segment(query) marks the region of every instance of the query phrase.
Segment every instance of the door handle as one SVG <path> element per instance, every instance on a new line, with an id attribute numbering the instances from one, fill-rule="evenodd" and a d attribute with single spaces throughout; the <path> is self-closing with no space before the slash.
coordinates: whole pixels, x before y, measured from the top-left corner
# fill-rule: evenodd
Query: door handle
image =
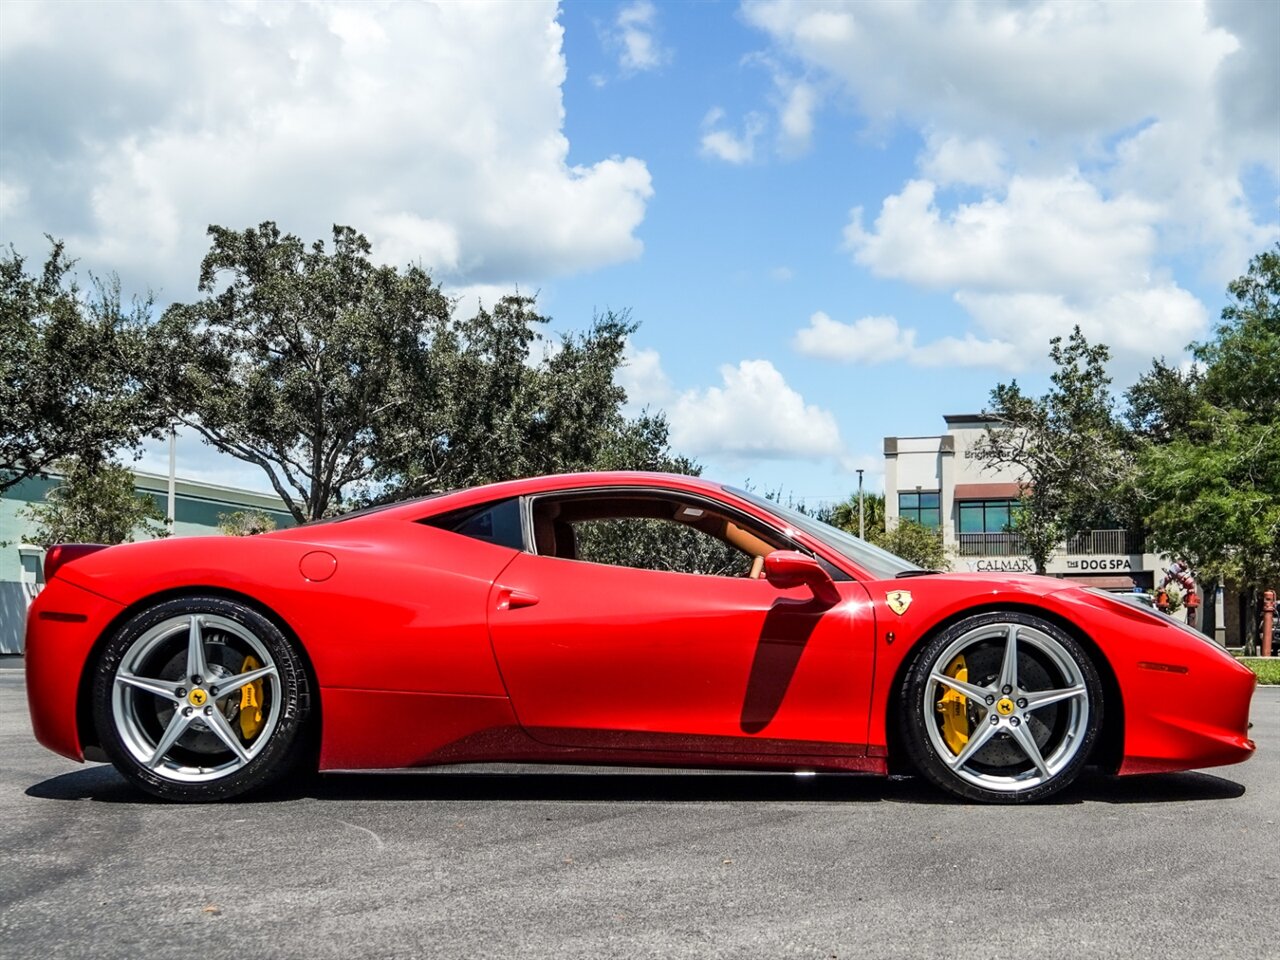
<path id="1" fill-rule="evenodd" d="M 536 605 L 541 600 L 538 596 L 519 590 L 504 588 L 499 593 L 498 610 L 516 609 Z"/>

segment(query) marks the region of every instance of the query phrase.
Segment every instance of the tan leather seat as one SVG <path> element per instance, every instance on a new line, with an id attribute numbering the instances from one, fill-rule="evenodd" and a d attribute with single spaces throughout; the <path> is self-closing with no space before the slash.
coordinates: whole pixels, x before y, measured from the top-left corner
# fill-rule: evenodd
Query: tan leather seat
<path id="1" fill-rule="evenodd" d="M 556 556 L 556 524 L 552 517 L 546 512 L 541 510 L 535 510 L 533 518 L 535 541 L 535 551 L 542 556 Z"/>
<path id="2" fill-rule="evenodd" d="M 535 549 L 540 556 L 556 557 L 566 559 L 577 559 L 576 538 L 571 524 L 566 521 L 557 519 L 559 509 L 557 505 L 553 504 L 544 509 L 535 509 L 533 519 L 535 542 Z"/>

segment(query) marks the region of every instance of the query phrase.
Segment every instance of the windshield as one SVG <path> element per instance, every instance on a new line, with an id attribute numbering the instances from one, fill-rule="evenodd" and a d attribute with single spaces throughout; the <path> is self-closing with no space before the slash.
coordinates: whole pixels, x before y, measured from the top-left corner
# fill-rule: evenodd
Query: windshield
<path id="1" fill-rule="evenodd" d="M 745 491 L 726 486 L 725 490 L 779 517 L 796 529 L 811 536 L 852 561 L 879 579 L 891 579 L 904 572 L 921 570 L 917 565 L 869 543 L 847 532 L 787 507 Z"/>

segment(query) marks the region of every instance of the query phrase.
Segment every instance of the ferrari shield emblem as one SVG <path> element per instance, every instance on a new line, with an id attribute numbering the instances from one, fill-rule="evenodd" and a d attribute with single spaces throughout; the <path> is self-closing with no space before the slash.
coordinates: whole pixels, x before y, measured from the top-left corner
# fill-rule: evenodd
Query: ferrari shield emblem
<path id="1" fill-rule="evenodd" d="M 912 595 L 909 591 L 901 590 L 887 592 L 886 601 L 889 608 L 896 614 L 900 616 L 904 614 L 912 603 Z"/>

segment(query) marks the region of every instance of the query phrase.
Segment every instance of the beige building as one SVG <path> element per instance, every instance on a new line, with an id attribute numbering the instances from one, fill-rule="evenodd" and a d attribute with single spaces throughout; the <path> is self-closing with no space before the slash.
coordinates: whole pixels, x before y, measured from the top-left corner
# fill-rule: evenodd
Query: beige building
<path id="1" fill-rule="evenodd" d="M 1008 468 L 991 468 L 975 456 L 974 449 L 990 421 L 979 415 L 945 415 L 947 431 L 939 436 L 884 438 L 886 517 L 890 525 L 905 516 L 933 528 L 940 527 L 954 571 L 1034 573 L 1034 565 L 1016 534 L 1010 532 L 1011 513 L 1019 497 L 1019 474 Z M 1047 574 L 1077 579 L 1110 590 L 1150 589 L 1163 579 L 1169 559 L 1149 553 L 1123 529 L 1099 529 L 1085 532 L 1060 546 L 1047 563 Z"/>

